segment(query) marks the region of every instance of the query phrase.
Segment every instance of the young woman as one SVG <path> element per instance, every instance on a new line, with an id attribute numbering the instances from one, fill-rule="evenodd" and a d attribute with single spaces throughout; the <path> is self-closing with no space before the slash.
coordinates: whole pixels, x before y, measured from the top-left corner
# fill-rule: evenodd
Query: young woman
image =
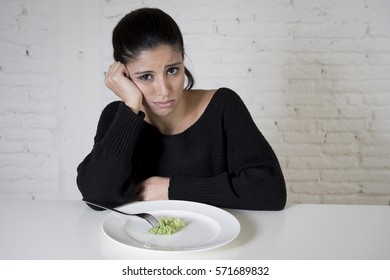
<path id="1" fill-rule="evenodd" d="M 103 111 L 99 121 L 92 151 L 78 167 L 77 183 L 84 199 L 89 201 L 114 207 L 136 200 L 184 200 L 195 201 L 220 207 L 259 210 L 279 210 L 284 208 L 286 201 L 286 187 L 281 169 L 273 150 L 256 126 L 243 102 L 235 92 L 226 88 L 214 90 L 193 90 L 194 79 L 184 65 L 184 47 L 182 35 L 178 26 L 170 16 L 158 9 L 143 8 L 129 13 L 118 23 L 113 32 L 114 62 L 107 71 L 105 81 L 108 88 L 121 99 L 108 105 Z"/>

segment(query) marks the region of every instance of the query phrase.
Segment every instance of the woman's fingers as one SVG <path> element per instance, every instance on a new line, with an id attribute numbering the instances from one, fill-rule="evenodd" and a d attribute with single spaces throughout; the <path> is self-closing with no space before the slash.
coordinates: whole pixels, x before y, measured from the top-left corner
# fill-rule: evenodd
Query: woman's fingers
<path id="1" fill-rule="evenodd" d="M 142 94 L 136 85 L 136 84 L 131 81 L 128 77 L 128 73 L 127 69 L 125 65 L 119 62 L 115 62 L 110 65 L 107 72 L 104 80 L 107 87 L 112 91 L 128 106 L 136 113 L 138 114 L 142 103 Z"/>

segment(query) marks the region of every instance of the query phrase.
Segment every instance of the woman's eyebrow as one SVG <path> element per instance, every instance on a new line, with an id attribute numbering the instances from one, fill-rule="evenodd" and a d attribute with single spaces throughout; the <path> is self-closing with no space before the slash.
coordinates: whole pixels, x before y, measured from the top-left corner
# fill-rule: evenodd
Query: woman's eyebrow
<path id="1" fill-rule="evenodd" d="M 134 75 L 141 75 L 153 73 L 154 72 L 150 70 L 146 70 L 146 71 L 135 72 Z"/>
<path id="2" fill-rule="evenodd" d="M 169 68 L 174 67 L 180 65 L 184 64 L 183 63 L 183 61 L 178 61 L 180 62 L 176 62 L 166 65 L 165 68 Z M 143 71 L 135 72 L 134 75 L 141 75 L 154 73 L 154 71 L 150 70 L 147 70 Z"/>
<path id="3" fill-rule="evenodd" d="M 168 68 L 176 66 L 183 64 L 183 61 L 178 61 L 180 62 L 176 62 L 165 66 L 165 68 Z"/>

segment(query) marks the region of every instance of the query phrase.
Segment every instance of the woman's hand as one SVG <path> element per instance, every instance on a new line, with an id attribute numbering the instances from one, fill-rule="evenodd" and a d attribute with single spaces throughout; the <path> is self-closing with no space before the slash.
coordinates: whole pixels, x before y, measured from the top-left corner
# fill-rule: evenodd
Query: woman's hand
<path id="1" fill-rule="evenodd" d="M 154 200 L 168 200 L 168 194 L 169 182 L 170 178 L 154 176 L 147 179 L 143 181 L 136 185 L 136 193 L 139 200 L 147 201 Z"/>
<path id="2" fill-rule="evenodd" d="M 114 62 L 109 68 L 106 74 L 105 79 L 105 83 L 107 87 L 111 90 L 129 107 L 134 111 L 137 115 L 142 105 L 142 93 L 135 84 L 130 78 L 127 70 L 125 65 L 119 62 Z"/>

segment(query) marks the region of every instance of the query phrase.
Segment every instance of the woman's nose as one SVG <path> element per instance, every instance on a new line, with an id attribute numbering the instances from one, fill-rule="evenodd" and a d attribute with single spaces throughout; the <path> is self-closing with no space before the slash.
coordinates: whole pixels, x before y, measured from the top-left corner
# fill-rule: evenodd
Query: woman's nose
<path id="1" fill-rule="evenodd" d="M 160 78 L 158 82 L 157 89 L 156 91 L 158 96 L 167 96 L 169 92 L 168 85 L 168 84 L 165 78 Z"/>

